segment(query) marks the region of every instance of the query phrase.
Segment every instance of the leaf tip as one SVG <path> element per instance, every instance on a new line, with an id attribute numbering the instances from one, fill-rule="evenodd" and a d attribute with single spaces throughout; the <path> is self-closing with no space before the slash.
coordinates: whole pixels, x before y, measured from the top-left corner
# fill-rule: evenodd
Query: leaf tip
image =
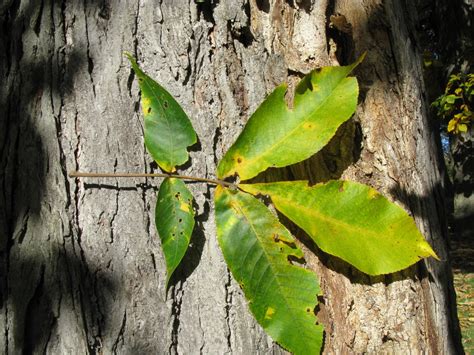
<path id="1" fill-rule="evenodd" d="M 431 247 L 429 247 L 430 256 L 437 260 L 437 261 L 441 261 L 441 259 Z"/>
<path id="2" fill-rule="evenodd" d="M 356 65 L 360 64 L 365 58 L 367 54 L 367 51 L 364 51 L 355 63 L 356 63 Z"/>
<path id="3" fill-rule="evenodd" d="M 427 240 L 422 237 L 423 238 L 421 242 L 418 245 L 419 250 L 423 253 L 419 256 L 421 258 L 420 259 L 429 257 L 433 257 L 435 259 L 439 261 L 441 260 L 439 257 L 428 242 Z"/>
<path id="4" fill-rule="evenodd" d="M 124 51 L 123 54 L 126 58 L 127 57 L 130 62 L 133 69 L 137 75 L 138 76 L 141 74 L 143 74 L 136 60 L 133 55 L 129 52 L 128 51 Z"/>
<path id="5" fill-rule="evenodd" d="M 123 55 L 131 62 L 133 68 L 138 67 L 138 65 L 135 58 L 134 57 L 131 53 L 127 51 L 123 51 Z"/>

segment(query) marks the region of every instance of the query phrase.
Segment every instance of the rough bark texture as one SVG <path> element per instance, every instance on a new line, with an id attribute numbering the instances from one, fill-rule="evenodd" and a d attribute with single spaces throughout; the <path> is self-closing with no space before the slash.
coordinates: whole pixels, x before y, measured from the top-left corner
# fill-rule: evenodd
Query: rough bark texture
<path id="1" fill-rule="evenodd" d="M 349 62 L 366 50 L 369 54 L 358 70 L 361 87 L 360 104 L 354 121 L 341 129 L 329 148 L 306 163 L 265 175 L 269 180 L 279 176 L 309 176 L 313 182 L 342 176 L 371 184 L 411 211 L 425 236 L 431 241 L 442 262 L 430 260 L 398 274 L 370 279 L 334 258 L 307 249 L 309 265 L 320 274 L 324 292 L 318 315 L 326 327 L 325 351 L 329 353 L 352 352 L 455 352 L 459 344 L 445 243 L 445 215 L 436 141 L 427 122 L 419 53 L 412 33 L 417 14 L 404 2 L 368 0 L 351 1 L 209 0 L 197 5 L 193 0 L 132 1 L 90 0 L 51 1 L 6 0 L 0 6 L 0 81 L 0 233 L 1 323 L 0 346 L 4 353 L 187 353 L 282 353 L 281 349 L 267 337 L 248 312 L 242 293 L 230 276 L 216 242 L 212 200 L 213 188 L 200 183 L 190 185 L 196 199 L 197 225 L 192 238 L 192 245 L 166 296 L 165 291 L 165 267 L 153 221 L 158 179 L 117 179 L 73 180 L 66 177 L 69 170 L 151 172 L 157 168 L 144 150 L 138 88 L 122 50 L 134 52 L 144 69 L 172 92 L 190 116 L 200 139 L 184 172 L 211 178 L 217 163 L 265 95 L 284 79 L 292 83 L 315 66 Z M 346 17 L 349 27 L 328 19 L 338 12 Z"/>

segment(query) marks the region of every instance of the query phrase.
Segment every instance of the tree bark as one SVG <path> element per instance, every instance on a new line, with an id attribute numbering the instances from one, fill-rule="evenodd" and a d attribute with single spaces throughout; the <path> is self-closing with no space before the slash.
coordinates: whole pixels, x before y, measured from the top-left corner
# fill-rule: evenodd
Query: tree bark
<path id="1" fill-rule="evenodd" d="M 447 253 L 443 187 L 436 138 L 428 122 L 417 42 L 412 33 L 417 14 L 408 2 L 321 0 L 208 0 L 203 3 L 186 0 L 116 2 L 109 0 L 32 1 L 6 0 L 0 6 L 0 76 L 2 84 L 0 88 L 0 231 L 1 323 L 0 346 L 5 353 L 177 353 L 181 354 L 208 353 L 282 353 L 249 314 L 243 294 L 231 277 L 217 245 L 212 202 L 213 186 L 189 184 L 195 197 L 197 220 L 191 247 L 165 294 L 165 266 L 154 225 L 154 207 L 159 179 L 68 179 L 68 171 L 153 172 L 158 170 L 144 149 L 138 85 L 122 51 L 127 50 L 134 54 L 144 69 L 175 96 L 191 118 L 200 140 L 191 153 L 191 160 L 182 173 L 212 178 L 217 163 L 262 100 L 281 81 L 293 83 L 315 66 L 348 63 L 367 50 L 368 56 L 357 71 L 361 88 L 360 104 L 352 122 L 342 127 L 329 147 L 303 164 L 268 173 L 262 178 L 307 177 L 313 182 L 342 177 L 373 185 L 411 212 L 424 235 L 432 244 L 442 261 L 428 260 L 400 273 L 371 278 L 312 247 L 305 248 L 308 264 L 319 274 L 324 292 L 318 314 L 326 330 L 325 353 L 368 352 L 412 352 L 453 353 L 460 350 L 451 275 Z M 344 15 L 349 26 L 341 26 L 337 19 L 336 14 Z"/>

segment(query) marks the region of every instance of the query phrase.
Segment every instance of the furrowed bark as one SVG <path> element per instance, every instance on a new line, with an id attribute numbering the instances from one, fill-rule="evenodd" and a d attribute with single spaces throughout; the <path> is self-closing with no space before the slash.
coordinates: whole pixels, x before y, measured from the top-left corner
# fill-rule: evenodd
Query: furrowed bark
<path id="1" fill-rule="evenodd" d="M 241 130 L 249 116 L 273 88 L 286 79 L 292 85 L 315 66 L 348 63 L 367 50 L 367 58 L 357 71 L 361 87 L 360 104 L 354 121 L 342 127 L 329 147 L 303 164 L 265 174 L 265 179 L 308 176 L 313 182 L 342 176 L 371 184 L 410 210 L 443 262 L 429 261 L 398 274 L 371 279 L 313 248 L 306 248 L 308 264 L 321 275 L 324 294 L 318 315 L 326 327 L 325 352 L 454 352 L 458 347 L 450 275 L 446 252 L 442 183 L 433 133 L 427 120 L 419 56 L 412 30 L 416 15 L 407 4 L 388 1 L 335 1 L 225 0 L 200 3 L 184 0 L 152 2 L 74 1 L 31 1 L 9 0 L 0 5 L 0 160 L 0 276 L 1 280 L 0 347 L 6 353 L 270 353 L 285 352 L 268 338 L 250 315 L 243 294 L 229 274 L 216 241 L 212 198 L 214 187 L 204 184 L 189 184 L 196 200 L 197 222 L 189 251 L 165 295 L 166 270 L 154 224 L 154 206 L 159 178 L 104 179 L 88 180 L 68 178 L 70 171 L 150 173 L 159 172 L 144 148 L 138 84 L 122 52 L 126 49 L 136 56 L 144 69 L 171 92 L 189 114 L 200 141 L 191 151 L 191 162 L 179 173 L 213 179 L 216 164 Z M 338 27 L 329 17 L 338 13 L 344 15 L 351 27 Z"/>

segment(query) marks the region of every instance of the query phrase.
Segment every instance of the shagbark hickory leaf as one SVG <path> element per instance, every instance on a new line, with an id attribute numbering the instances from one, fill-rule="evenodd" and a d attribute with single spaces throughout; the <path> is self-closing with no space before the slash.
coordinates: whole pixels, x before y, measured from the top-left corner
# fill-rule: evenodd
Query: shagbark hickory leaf
<path id="1" fill-rule="evenodd" d="M 311 272 L 293 264 L 290 260 L 303 258 L 303 253 L 295 244 L 294 238 L 289 232 L 268 209 L 265 205 L 249 194 L 224 188 L 218 185 L 215 195 L 215 206 L 218 240 L 227 264 L 234 277 L 242 288 L 249 303 L 249 307 L 256 319 L 270 336 L 282 346 L 295 354 L 318 354 L 322 344 L 323 327 L 317 324 L 314 310 L 320 290 L 316 276 Z"/>
<path id="2" fill-rule="evenodd" d="M 159 190 L 155 212 L 155 222 L 162 245 L 162 248 L 165 258 L 167 270 L 167 286 L 171 276 L 181 261 L 188 248 L 194 225 L 194 213 L 192 205 L 193 197 L 183 181 L 175 178 L 166 178 L 161 185 Z"/>
<path id="3" fill-rule="evenodd" d="M 172 172 L 176 170 L 176 166 L 186 163 L 188 159 L 187 147 L 191 146 L 197 142 L 197 136 L 188 117 L 181 107 L 171 95 L 161 86 L 142 71 L 137 64 L 135 60 L 129 53 L 125 53 L 130 61 L 133 69 L 137 77 L 141 91 L 141 101 L 144 117 L 145 126 L 144 130 L 145 144 L 150 154 L 160 167 L 167 172 Z"/>
<path id="4" fill-rule="evenodd" d="M 438 258 L 417 228 L 413 219 L 400 207 L 388 200 L 371 187 L 359 183 L 347 181 L 332 181 L 310 187 L 307 181 L 294 181 L 260 184 L 239 184 L 240 189 L 256 195 L 268 195 L 277 209 L 306 232 L 323 251 L 341 258 L 369 275 L 387 274 L 401 270 L 413 264 L 422 258 L 431 256 Z"/>
<path id="5" fill-rule="evenodd" d="M 251 178 L 270 167 L 282 167 L 302 161 L 314 154 L 324 147 L 334 135 L 338 127 L 352 116 L 356 108 L 358 93 L 358 86 L 356 78 L 347 76 L 363 59 L 363 55 L 358 61 L 349 66 L 327 67 L 315 70 L 303 78 L 296 88 L 294 97 L 293 108 L 289 108 L 285 102 L 286 84 L 282 84 L 271 93 L 250 118 L 241 134 L 225 155 L 219 164 L 217 172 L 218 177 L 222 179 L 237 173 L 243 181 Z"/>

